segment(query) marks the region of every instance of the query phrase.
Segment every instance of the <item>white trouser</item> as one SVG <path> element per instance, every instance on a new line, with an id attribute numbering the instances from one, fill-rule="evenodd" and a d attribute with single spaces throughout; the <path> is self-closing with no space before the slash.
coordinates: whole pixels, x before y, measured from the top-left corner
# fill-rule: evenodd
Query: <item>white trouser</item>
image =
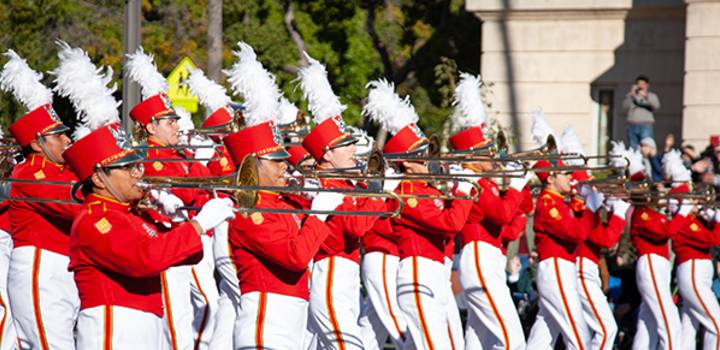
<path id="1" fill-rule="evenodd" d="M 463 332 L 463 328 L 458 306 L 453 288 L 452 279 L 452 274 L 453 260 L 445 256 L 445 264 L 444 262 L 446 277 L 446 285 L 444 296 L 446 299 L 448 323 L 448 334 L 452 343 L 452 349 L 460 350 L 465 348 L 465 344 Z"/>
<path id="2" fill-rule="evenodd" d="M 458 273 L 468 307 L 468 321 L 466 331 L 466 349 L 476 349 L 480 346 L 484 349 L 525 349 L 525 338 L 520 320 L 510 291 L 507 285 L 505 269 L 507 259 L 500 249 L 485 242 L 474 241 L 465 245 L 461 253 Z M 481 344 L 470 343 L 470 339 L 477 342 Z M 473 332 L 475 337 L 470 338 Z"/>
<path id="3" fill-rule="evenodd" d="M 453 345 L 450 339 L 448 323 L 447 288 L 447 273 L 444 264 L 433 260 L 422 257 L 413 256 L 400 260 L 398 272 L 398 301 L 400 309 L 404 315 L 416 349 L 452 349 Z"/>
<path id="4" fill-rule="evenodd" d="M 304 299 L 272 293 L 251 292 L 241 295 L 241 308 L 238 314 L 235 338 L 235 350 L 257 349 L 288 350 L 302 349 L 308 314 L 308 302 Z"/>
<path id="5" fill-rule="evenodd" d="M 214 229 L 213 242 L 213 251 L 215 268 L 220 277 L 219 286 L 219 294 L 218 309 L 215 319 L 215 328 L 210 345 L 210 349 L 229 349 L 233 348 L 234 327 L 236 322 L 237 312 L 240 302 L 240 296 L 239 281 L 237 275 L 237 269 L 233 261 L 231 249 L 228 240 L 228 223 L 227 221 Z"/>
<path id="6" fill-rule="evenodd" d="M 680 312 L 682 327 L 682 349 L 695 349 L 696 332 L 700 327 L 704 328 L 703 349 L 720 349 L 720 341 L 718 337 L 720 325 L 720 306 L 712 290 L 713 272 L 712 260 L 707 259 L 692 259 L 677 266 L 676 273 L 679 291 L 682 298 L 682 306 Z"/>
<path id="7" fill-rule="evenodd" d="M 192 266 L 178 266 L 169 268 L 161 274 L 164 309 L 164 330 L 165 338 L 171 350 L 185 350 L 194 348 L 193 315 L 193 310 L 191 294 Z"/>
<path id="8" fill-rule="evenodd" d="M 199 263 L 192 267 L 191 298 L 194 310 L 193 327 L 194 337 L 197 344 L 196 349 L 207 349 L 214 332 L 216 324 L 216 316 L 218 312 L 218 303 L 219 295 L 214 276 L 213 238 L 203 235 L 202 240 L 204 251 L 203 259 Z"/>
<path id="9" fill-rule="evenodd" d="M 578 292 L 576 264 L 561 258 L 552 257 L 543 260 L 538 264 L 536 281 L 539 294 L 539 312 L 527 341 L 527 349 L 552 349 L 558 335 L 562 333 L 567 349 L 586 350 L 590 341 L 589 329 L 583 317 L 583 310 Z"/>
<path id="10" fill-rule="evenodd" d="M 75 344 L 73 334 L 80 304 L 78 293 L 72 273 L 68 271 L 69 257 L 60 254 L 30 246 L 26 246 L 13 249 L 8 276 L 9 298 L 21 349 L 75 349 Z"/>
<path id="11" fill-rule="evenodd" d="M 0 350 L 8 350 L 15 349 L 17 345 L 17 337 L 13 321 L 13 317 L 10 306 L 7 290 L 7 284 L 9 268 L 13 245 L 12 238 L 8 232 L 0 230 Z"/>
<path id="12" fill-rule="evenodd" d="M 580 294 L 580 299 L 582 303 L 585 320 L 591 331 L 591 342 L 588 349 L 599 350 L 611 350 L 613 347 L 618 328 L 606 297 L 602 290 L 602 284 L 599 273 L 598 265 L 591 260 L 583 257 L 578 257 L 576 261 L 578 272 L 578 282 Z"/>
<path id="13" fill-rule="evenodd" d="M 659 345 L 661 349 L 679 349 L 681 342 L 681 324 L 677 307 L 673 302 L 670 289 L 671 271 L 671 264 L 666 258 L 653 254 L 647 254 L 640 257 L 636 264 L 636 282 L 641 298 L 641 302 L 638 314 L 638 320 L 637 331 L 634 337 L 632 346 L 634 350 L 656 349 Z"/>
<path id="14" fill-rule="evenodd" d="M 397 271 L 400 257 L 380 252 L 371 252 L 363 255 L 362 266 L 362 279 L 367 295 L 359 322 L 364 344 L 366 350 L 372 350 L 383 349 L 389 335 L 396 348 L 402 348 L 408 336 L 406 323 L 400 312 L 397 300 Z"/>
<path id="15" fill-rule="evenodd" d="M 310 294 L 310 311 L 312 327 L 317 337 L 319 347 L 323 349 L 363 349 L 360 328 L 357 322 L 359 317 L 360 303 L 360 287 L 359 264 L 344 258 L 330 256 L 314 263 L 313 267 Z"/>
<path id="16" fill-rule="evenodd" d="M 77 350 L 115 349 L 148 350 L 165 349 L 166 344 L 163 339 L 163 322 L 161 318 L 154 314 L 120 306 L 97 306 L 80 311 L 77 324 Z"/>

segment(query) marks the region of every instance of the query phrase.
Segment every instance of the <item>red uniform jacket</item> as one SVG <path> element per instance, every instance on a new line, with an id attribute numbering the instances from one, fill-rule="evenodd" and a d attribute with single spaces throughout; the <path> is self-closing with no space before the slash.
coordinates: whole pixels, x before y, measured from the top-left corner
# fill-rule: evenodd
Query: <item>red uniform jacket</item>
<path id="1" fill-rule="evenodd" d="M 447 248 L 449 241 L 461 230 L 467 219 L 473 204 L 471 200 L 462 200 L 448 201 L 427 199 L 405 198 L 405 204 L 400 217 L 391 219 L 393 229 L 398 237 L 398 249 L 401 259 L 413 256 L 423 257 L 444 263 L 444 257 L 448 254 Z M 402 181 L 395 191 L 400 194 L 425 194 L 438 195 L 442 192 L 423 181 Z"/>
<path id="2" fill-rule="evenodd" d="M 680 226 L 686 222 L 686 218 L 679 216 L 674 220 L 669 220 L 662 214 L 648 207 L 636 207 L 631 218 L 631 236 L 632 242 L 637 252 L 638 257 L 648 254 L 655 254 L 663 257 L 669 260 L 669 249 L 668 242 L 673 236 Z"/>
<path id="3" fill-rule="evenodd" d="M 220 158 L 217 160 L 212 160 L 207 163 L 207 167 L 213 176 L 223 176 L 228 175 L 236 171 L 236 166 L 233 162 L 225 146 L 221 145 L 216 148 L 216 152 L 212 158 Z"/>
<path id="4" fill-rule="evenodd" d="M 587 240 L 581 243 L 576 254 L 580 257 L 589 259 L 597 264 L 599 261 L 601 249 L 610 249 L 618 243 L 626 222 L 625 219 L 613 214 L 605 225 L 597 212 L 592 217 L 590 231 Z"/>
<path id="5" fill-rule="evenodd" d="M 327 224 L 336 236 L 343 236 L 344 243 L 341 251 L 337 252 L 331 252 L 321 249 L 315 257 L 315 261 L 319 261 L 330 256 L 339 256 L 353 261 L 359 264 L 360 258 L 360 238 L 373 227 L 378 218 L 377 216 L 332 216 L 327 219 Z M 380 212 L 386 210 L 386 205 L 384 201 L 378 199 L 345 197 L 343 203 L 336 209 L 344 211 L 373 211 Z M 335 179 L 321 180 L 321 188 L 350 189 L 357 188 L 351 182 Z"/>
<path id="6" fill-rule="evenodd" d="M 12 229 L 11 226 L 9 214 L 9 202 L 7 201 L 2 201 L 4 202 L 0 202 L 0 230 L 4 231 L 10 234 Z"/>
<path id="7" fill-rule="evenodd" d="M 239 213 L 231 224 L 229 232 L 229 240 L 240 283 L 241 293 L 258 292 L 268 292 L 301 298 L 309 300 L 308 278 L 309 276 L 308 265 L 326 239 L 332 235 L 330 228 L 316 217 L 290 214 L 254 213 L 244 217 Z M 260 192 L 257 208 L 267 208 L 290 209 L 295 207 L 288 203 L 278 193 Z"/>
<path id="8" fill-rule="evenodd" d="M 398 238 L 393 229 L 390 218 L 379 218 L 376 222 L 372 229 L 362 237 L 362 244 L 366 253 L 375 252 L 380 252 L 391 255 L 398 256 L 398 251 L 397 244 Z"/>
<path id="9" fill-rule="evenodd" d="M 467 222 L 461 231 L 462 245 L 475 241 L 482 241 L 504 250 L 501 233 L 504 226 L 509 224 L 519 211 L 519 207 L 523 199 L 523 193 L 511 188 L 506 191 L 504 195 L 501 195 L 499 188 L 494 182 L 488 179 L 480 179 L 478 183 L 482 190 L 477 201 L 473 206 Z"/>
<path id="10" fill-rule="evenodd" d="M 535 212 L 533 227 L 535 234 L 535 242 L 540 260 L 555 257 L 565 259 L 575 264 L 575 256 L 578 245 L 586 239 L 590 231 L 591 218 L 594 214 L 588 210 L 584 210 L 579 216 L 574 213 L 570 205 L 564 201 L 564 196 L 556 192 L 544 188 L 539 197 Z"/>
<path id="11" fill-rule="evenodd" d="M 521 193 L 522 195 L 522 200 L 518 208 L 518 211 L 515 215 L 510 223 L 502 228 L 501 236 L 502 238 L 503 246 L 502 250 L 505 255 L 508 245 L 512 242 L 520 238 L 525 232 L 527 226 L 528 216 L 534 209 L 534 201 L 529 185 L 526 185 Z"/>
<path id="12" fill-rule="evenodd" d="M 680 264 L 691 259 L 711 259 L 710 248 L 720 245 L 720 226 L 716 222 L 712 230 L 708 229 L 695 215 L 690 215 L 684 220 L 685 222 L 679 229 L 676 235 L 674 235 L 672 248 L 676 255 L 676 263 Z M 678 214 L 672 221 L 681 219 Z"/>
<path id="13" fill-rule="evenodd" d="M 70 231 L 73 219 L 80 208 L 80 204 L 68 204 L 22 201 L 11 201 L 9 212 L 14 247 L 33 246 L 67 256 L 68 252 Z M 53 163 L 41 155 L 34 154 L 13 169 L 12 178 L 51 181 L 78 181 L 75 174 L 63 165 Z M 14 182 L 11 186 L 10 197 L 54 199 L 72 201 L 71 186 L 29 184 Z"/>
<path id="14" fill-rule="evenodd" d="M 81 309 L 104 305 L 122 306 L 155 314 L 161 318 L 163 314 L 161 294 L 161 273 L 168 268 L 173 266 L 198 263 L 203 257 L 203 247 L 200 237 L 191 223 L 183 223 L 167 233 L 158 233 L 154 226 L 133 213 L 130 205 L 92 194 L 85 201 L 73 224 L 70 242 L 70 261 L 69 270 L 73 271 L 81 302 Z"/>

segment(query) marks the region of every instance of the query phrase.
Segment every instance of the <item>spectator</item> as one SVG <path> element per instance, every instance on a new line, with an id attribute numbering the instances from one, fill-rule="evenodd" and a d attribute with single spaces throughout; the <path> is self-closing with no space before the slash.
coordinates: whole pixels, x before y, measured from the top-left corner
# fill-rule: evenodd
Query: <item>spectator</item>
<path id="1" fill-rule="evenodd" d="M 651 179 L 657 182 L 662 181 L 663 177 L 662 170 L 663 172 L 662 163 L 662 155 L 658 153 L 656 144 L 653 138 L 649 137 L 644 137 L 640 143 L 640 152 L 643 157 L 643 161 L 645 168 L 646 177 Z"/>
<path id="2" fill-rule="evenodd" d="M 660 102 L 658 96 L 654 93 L 649 91 L 649 79 L 645 76 L 640 75 L 635 79 L 635 83 L 631 87 L 623 102 L 623 108 L 627 113 L 627 126 L 628 142 L 631 148 L 637 149 L 640 143 L 644 138 L 653 137 L 654 115 L 660 108 Z"/>

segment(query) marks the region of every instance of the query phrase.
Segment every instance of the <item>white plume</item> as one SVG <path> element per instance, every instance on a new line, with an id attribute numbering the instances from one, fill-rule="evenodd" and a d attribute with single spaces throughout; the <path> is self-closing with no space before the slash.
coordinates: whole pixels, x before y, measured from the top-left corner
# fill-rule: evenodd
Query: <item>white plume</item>
<path id="1" fill-rule="evenodd" d="M 72 48 L 67 43 L 59 41 L 60 50 L 58 54 L 60 61 L 59 66 L 49 73 L 55 76 L 54 82 L 56 83 L 54 90 L 61 96 L 67 97 L 72 103 L 78 114 L 79 126 L 73 136 L 76 140 L 83 137 L 87 133 L 107 125 L 120 122 L 118 107 L 122 104 L 114 98 L 113 94 L 116 90 L 116 84 L 108 85 L 112 80 L 113 72 L 110 67 L 98 68 L 94 65 L 85 51 L 80 48 Z"/>
<path id="2" fill-rule="evenodd" d="M 295 105 L 284 97 L 281 97 L 280 101 L 279 112 L 279 118 L 278 125 L 286 125 L 295 122 L 297 118 L 297 114 L 299 110 Z"/>
<path id="3" fill-rule="evenodd" d="M 190 93 L 198 97 L 201 104 L 211 112 L 213 112 L 231 103 L 231 100 L 223 86 L 208 78 L 201 69 L 196 68 L 191 70 L 188 78 L 185 82 L 188 86 Z"/>
<path id="4" fill-rule="evenodd" d="M 298 77 L 304 96 L 308 101 L 308 107 L 316 124 L 320 123 L 327 119 L 341 114 L 346 108 L 334 93 L 327 77 L 327 72 L 324 65 L 314 59 L 305 52 L 303 52 L 310 64 L 298 70 Z"/>
<path id="5" fill-rule="evenodd" d="M 22 103 L 29 111 L 33 110 L 43 105 L 52 103 L 52 91 L 44 85 L 41 81 L 43 74 L 35 71 L 31 69 L 25 60 L 12 50 L 8 50 L 5 54 L 9 59 L 0 73 L 0 88 L 5 91 L 13 93 L 16 99 Z"/>
<path id="6" fill-rule="evenodd" d="M 542 108 L 532 112 L 532 119 L 531 133 L 534 141 L 539 147 L 545 144 L 549 135 L 554 135 L 557 143 L 558 149 L 563 149 L 557 136 L 551 127 L 546 120 Z"/>
<path id="7" fill-rule="evenodd" d="M 395 93 L 393 84 L 383 79 L 370 81 L 365 87 L 369 90 L 367 101 L 363 109 L 363 114 L 382 125 L 387 131 L 394 135 L 400 130 L 409 124 L 416 123 L 419 119 L 415 110 L 409 100 L 409 97 L 401 98 Z"/>
<path id="8" fill-rule="evenodd" d="M 158 94 L 162 92 L 167 94 L 168 86 L 168 82 L 158 71 L 152 55 L 145 53 L 141 46 L 133 53 L 127 55 L 127 61 L 125 65 L 126 75 L 141 86 L 141 92 L 143 100 Z"/>
<path id="9" fill-rule="evenodd" d="M 585 155 L 581 142 L 573 127 L 569 125 L 563 132 L 560 138 L 559 142 L 562 146 L 561 153 Z M 580 165 L 584 164 L 584 160 L 575 158 L 567 161 L 568 165 Z"/>
<path id="10" fill-rule="evenodd" d="M 682 160 L 680 150 L 673 149 L 665 153 L 662 160 L 664 174 L 672 179 L 673 182 L 684 182 L 691 181 L 691 171 L 685 167 Z"/>
<path id="11" fill-rule="evenodd" d="M 610 159 L 609 164 L 611 167 L 620 168 L 627 166 L 628 167 L 628 171 L 631 176 L 639 172 L 644 172 L 645 169 L 642 155 L 639 151 L 628 148 L 625 145 L 623 141 L 611 141 L 612 147 L 609 152 L 609 156 L 614 156 Z"/>
<path id="12" fill-rule="evenodd" d="M 469 127 L 480 126 L 485 123 L 487 118 L 481 92 L 482 81 L 480 76 L 476 76 L 466 73 L 460 73 L 460 80 L 455 89 L 453 104 L 455 108 L 453 115 L 451 117 L 454 130 L 459 131 Z"/>
<path id="13" fill-rule="evenodd" d="M 241 50 L 233 52 L 238 61 L 229 69 L 224 70 L 235 94 L 240 94 L 245 100 L 244 104 L 245 110 L 244 114 L 247 125 L 256 125 L 266 121 L 278 119 L 280 92 L 275 83 L 273 75 L 267 71 L 257 59 L 256 55 L 251 46 L 243 42 L 239 42 L 238 45 Z"/>
<path id="14" fill-rule="evenodd" d="M 173 108 L 179 117 L 178 122 L 179 129 L 181 132 L 186 131 L 192 130 L 195 128 L 194 123 L 192 119 L 191 113 L 182 107 L 180 106 L 174 106 Z"/>

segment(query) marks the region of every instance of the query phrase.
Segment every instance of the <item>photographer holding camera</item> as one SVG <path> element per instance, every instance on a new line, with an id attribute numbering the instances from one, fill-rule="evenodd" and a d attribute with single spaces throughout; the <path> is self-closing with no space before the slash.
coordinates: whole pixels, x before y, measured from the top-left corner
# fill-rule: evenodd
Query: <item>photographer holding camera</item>
<path id="1" fill-rule="evenodd" d="M 634 83 L 631 87 L 623 102 L 623 109 L 627 111 L 627 131 L 629 144 L 633 149 L 637 149 L 642 139 L 648 137 L 653 137 L 654 114 L 653 113 L 660 109 L 660 102 L 658 96 L 654 93 L 649 91 L 649 79 L 645 76 L 640 75 L 636 78 Z"/>

